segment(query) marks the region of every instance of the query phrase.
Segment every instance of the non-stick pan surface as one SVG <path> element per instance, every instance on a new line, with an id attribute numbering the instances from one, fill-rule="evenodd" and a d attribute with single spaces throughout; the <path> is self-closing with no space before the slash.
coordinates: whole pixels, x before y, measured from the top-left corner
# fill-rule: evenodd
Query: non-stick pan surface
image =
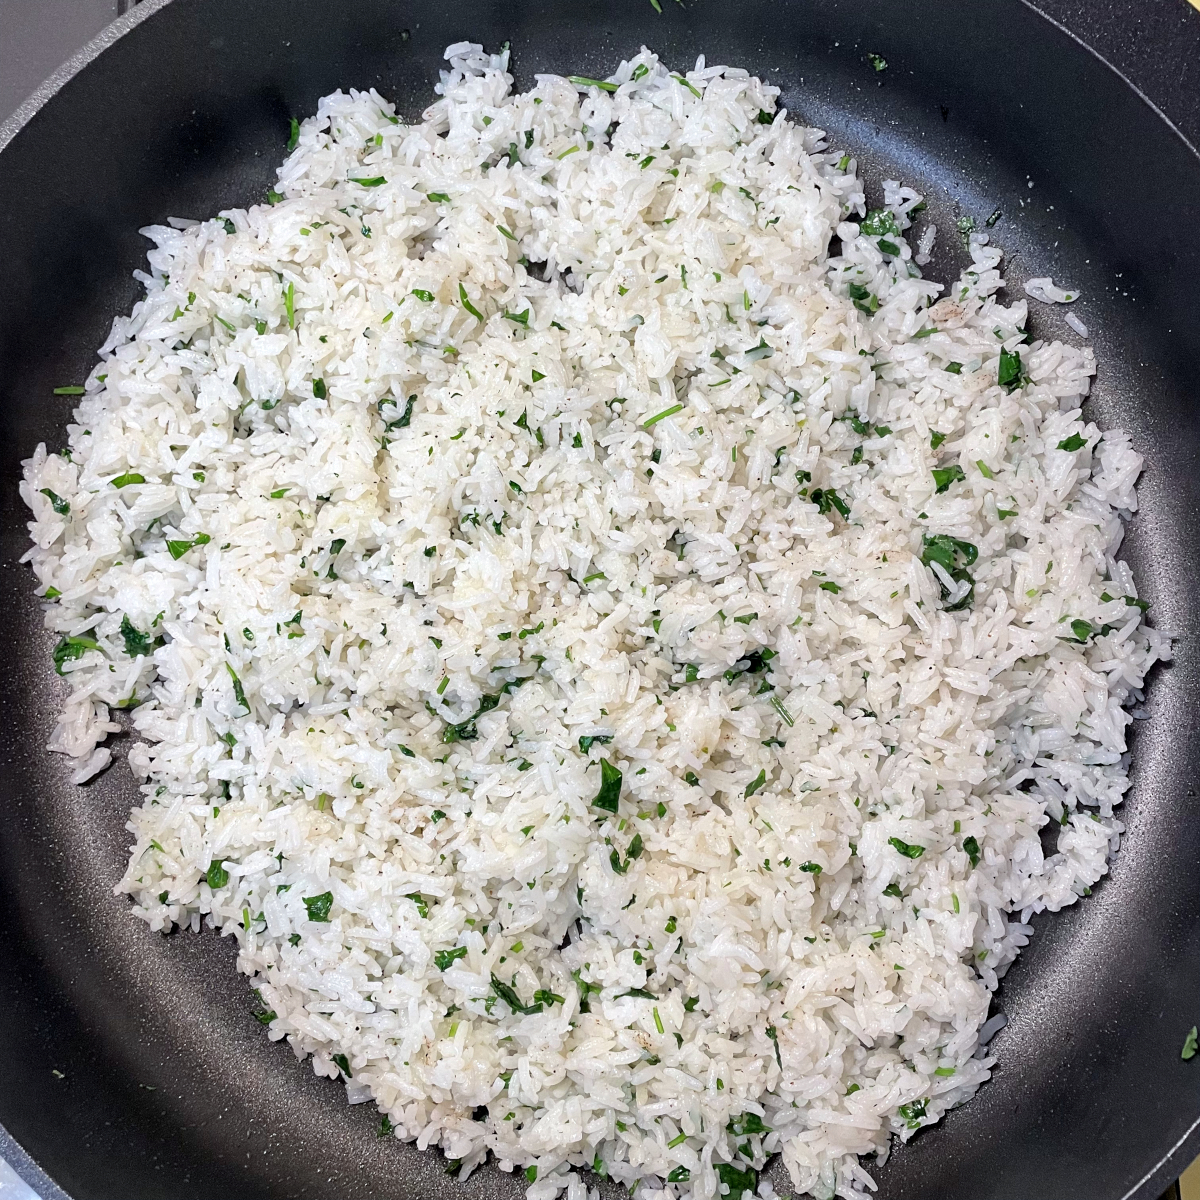
<path id="1" fill-rule="evenodd" d="M 45 1196 L 128 1199 L 520 1196 L 523 1184 L 490 1169 L 463 1186 L 446 1177 L 439 1156 L 378 1137 L 374 1106 L 347 1107 L 343 1092 L 262 1034 L 231 944 L 209 934 L 152 935 L 112 893 L 130 838 L 122 827 L 136 790 L 120 762 L 92 786 L 71 788 L 65 763 L 43 751 L 61 695 L 27 568 L 19 566 L 26 515 L 16 496 L 20 461 L 41 440 L 58 447 L 70 404 L 51 389 L 84 379 L 113 314 L 129 310 L 146 246 L 137 227 L 176 215 L 198 218 L 261 199 L 283 152 L 289 121 L 336 87 L 376 87 L 414 117 L 428 102 L 446 44 L 463 38 L 512 47 L 519 87 L 541 70 L 602 76 L 644 42 L 681 67 L 697 57 L 746 66 L 780 85 L 789 110 L 859 155 L 875 191 L 890 176 L 924 189 L 940 232 L 933 274 L 946 279 L 962 256 L 955 221 L 1002 212 L 991 233 L 1009 252 L 1010 293 L 1028 276 L 1050 274 L 1084 291 L 1075 309 L 1091 329 L 1101 369 L 1088 415 L 1129 429 L 1147 464 L 1125 546 L 1156 625 L 1179 636 L 1175 665 L 1156 672 L 1135 738 L 1127 839 L 1110 877 L 1079 907 L 1035 922 L 1038 935 L 1005 980 L 996 1002 L 1011 1022 L 996 1040 L 997 1076 L 970 1104 L 898 1151 L 878 1175 L 884 1200 L 1152 1200 L 1200 1145 L 1200 1061 L 1180 1061 L 1185 1032 L 1200 1020 L 1200 665 L 1194 635 L 1200 610 L 1200 412 L 1197 405 L 1200 161 L 1178 134 L 1100 59 L 1017 0 L 665 0 L 661 16 L 647 0 L 457 0 L 452 4 L 378 0 L 146 0 L 127 30 L 40 107 L 0 154 L 0 619 L 6 675 L 0 719 L 0 1121 L 63 1191 L 38 1176 Z M 1034 305 L 1034 333 L 1071 336 L 1056 313 Z"/>

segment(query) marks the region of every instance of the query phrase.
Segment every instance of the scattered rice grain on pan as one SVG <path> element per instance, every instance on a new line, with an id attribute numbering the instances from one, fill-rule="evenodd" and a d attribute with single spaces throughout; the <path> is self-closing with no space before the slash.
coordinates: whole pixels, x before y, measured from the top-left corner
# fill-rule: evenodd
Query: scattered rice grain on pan
<path id="1" fill-rule="evenodd" d="M 1080 413 L 1095 366 L 1090 348 L 1028 338 L 1025 302 L 999 303 L 1001 251 L 970 235 L 970 266 L 948 290 L 919 276 L 906 238 L 919 195 L 892 181 L 874 212 L 844 150 L 776 111 L 777 90 L 733 67 L 671 72 L 646 49 L 599 86 L 548 75 L 517 96 L 502 55 L 450 46 L 436 102 L 410 126 L 374 91 L 328 95 L 300 132 L 267 204 L 152 229 L 145 298 L 114 323 L 59 454 L 37 448 L 22 486 L 57 664 L 70 689 L 50 747 L 78 760 L 80 782 L 107 766 L 119 708 L 140 736 L 127 757 L 142 789 L 122 891 L 153 930 L 212 925 L 237 942 L 268 1028 L 359 1101 L 374 1099 L 398 1137 L 441 1148 L 466 1177 L 487 1155 L 526 1174 L 531 1200 L 583 1199 L 590 1166 L 650 1197 L 774 1195 L 762 1167 L 779 1153 L 797 1190 L 822 1198 L 860 1195 L 870 1180 L 859 1160 L 939 1119 L 989 1078 L 992 991 L 1031 934 L 1030 915 L 1073 903 L 1104 875 L 1124 829 L 1115 811 L 1128 787 L 1126 733 L 1148 668 L 1170 654 L 1117 551 L 1142 461 L 1121 430 L 1101 431 Z"/>

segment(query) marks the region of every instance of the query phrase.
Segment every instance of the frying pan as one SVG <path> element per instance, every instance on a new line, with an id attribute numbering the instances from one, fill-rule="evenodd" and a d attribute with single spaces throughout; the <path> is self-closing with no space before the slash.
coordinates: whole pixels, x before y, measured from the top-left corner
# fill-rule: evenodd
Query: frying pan
<path id="1" fill-rule="evenodd" d="M 602 77 L 645 42 L 676 66 L 697 57 L 746 66 L 781 86 L 788 110 L 858 154 L 871 189 L 892 176 L 924 190 L 940 232 L 932 275 L 952 278 L 963 256 L 955 222 L 1000 213 L 990 233 L 1007 251 L 1010 295 L 1027 276 L 1048 274 L 1083 291 L 1076 310 L 1090 328 L 1101 369 L 1087 415 L 1129 429 L 1147 464 L 1125 549 L 1157 626 L 1179 636 L 1174 664 L 1154 674 L 1135 734 L 1127 838 L 1110 876 L 1071 911 L 1035 919 L 1037 934 L 995 997 L 1010 1023 L 996 1040 L 997 1074 L 972 1102 L 895 1153 L 877 1173 L 883 1200 L 1152 1200 L 1200 1148 L 1200 1061 L 1180 1060 L 1185 1032 L 1200 1020 L 1200 829 L 1195 788 L 1200 755 L 1200 662 L 1194 636 L 1200 614 L 1200 423 L 1197 418 L 1200 159 L 1180 134 L 1105 62 L 1035 10 L 1015 0 L 742 0 L 737 4 L 638 0 L 470 0 L 422 5 L 410 0 L 147 0 L 0 133 L 0 376 L 0 625 L 6 669 L 0 712 L 0 1118 L 20 1166 L 47 1200 L 239 1198 L 520 1197 L 524 1183 L 489 1167 L 464 1187 L 446 1176 L 440 1156 L 376 1136 L 378 1117 L 262 1035 L 231 944 L 212 934 L 152 935 L 112 893 L 130 838 L 122 826 L 137 793 L 121 763 L 85 789 L 69 786 L 67 764 L 44 751 L 61 694 L 28 569 L 19 566 L 26 515 L 16 496 L 20 462 L 41 439 L 60 446 L 70 404 L 52 388 L 84 379 L 113 314 L 129 310 L 146 246 L 138 226 L 260 201 L 282 156 L 289 123 L 335 87 L 377 87 L 413 117 L 428 103 L 445 45 L 460 39 L 512 44 L 518 88 L 542 70 Z M 1034 304 L 1033 334 L 1072 337 L 1057 314 Z"/>

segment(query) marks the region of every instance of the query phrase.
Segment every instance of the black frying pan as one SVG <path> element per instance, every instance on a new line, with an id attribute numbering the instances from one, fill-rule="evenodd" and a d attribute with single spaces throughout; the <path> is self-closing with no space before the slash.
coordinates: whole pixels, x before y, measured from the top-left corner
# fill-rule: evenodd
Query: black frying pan
<path id="1" fill-rule="evenodd" d="M 1200 1060 L 1180 1061 L 1185 1032 L 1200 1020 L 1200 661 L 1193 636 L 1200 611 L 1200 395 L 1200 158 L 1105 62 L 1018 0 L 746 0 L 733 4 L 641 0 L 415 3 L 410 0 L 146 0 L 108 45 L 37 109 L 0 155 L 0 616 L 7 673 L 0 712 L 0 1121 L 33 1160 L 7 1144 L 46 1198 L 196 1198 L 521 1196 L 523 1183 L 489 1170 L 462 1187 L 445 1176 L 439 1156 L 377 1138 L 373 1106 L 347 1107 L 341 1086 L 317 1078 L 253 1021 L 247 982 L 234 972 L 234 947 L 210 934 L 152 935 L 111 893 L 131 840 L 122 827 L 137 792 L 120 764 L 84 790 L 67 784 L 68 766 L 43 750 L 63 685 L 53 674 L 30 575 L 16 561 L 26 547 L 18 463 L 42 439 L 57 447 L 71 402 L 52 397 L 53 386 L 83 380 L 114 313 L 128 311 L 146 246 L 136 228 L 174 215 L 198 217 L 261 199 L 283 152 L 290 114 L 305 115 L 333 88 L 376 86 L 414 116 L 428 103 L 444 46 L 462 38 L 512 46 L 519 87 L 545 70 L 601 77 L 645 41 L 678 66 L 698 55 L 748 67 L 782 86 L 788 109 L 857 153 L 874 188 L 889 175 L 926 190 L 942 256 L 929 269 L 944 280 L 957 268 L 956 218 L 1002 212 L 993 236 L 1010 251 L 1010 290 L 1028 275 L 1050 274 L 1084 290 L 1076 310 L 1092 329 L 1101 369 L 1089 416 L 1129 429 L 1148 462 L 1125 548 L 1157 625 L 1179 635 L 1175 665 L 1156 673 L 1136 736 L 1127 840 L 1110 878 L 1076 909 L 1036 921 L 1037 934 L 995 999 L 1011 1023 L 996 1040 L 997 1075 L 969 1105 L 900 1150 L 878 1174 L 882 1200 L 1152 1200 L 1200 1148 Z M 1034 334 L 1071 336 L 1055 313 L 1034 305 Z M 887 71 L 872 70 L 868 52 L 886 57 Z"/>

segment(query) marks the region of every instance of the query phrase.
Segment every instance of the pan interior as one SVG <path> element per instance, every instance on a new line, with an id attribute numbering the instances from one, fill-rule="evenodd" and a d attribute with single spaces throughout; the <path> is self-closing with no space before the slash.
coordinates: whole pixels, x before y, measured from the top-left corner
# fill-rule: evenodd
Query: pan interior
<path id="1" fill-rule="evenodd" d="M 1128 429 L 1148 462 L 1125 546 L 1156 625 L 1180 636 L 1175 665 L 1156 674 L 1136 738 L 1127 840 L 1112 875 L 1084 905 L 1045 919 L 996 998 L 1011 1024 L 997 1040 L 997 1077 L 966 1107 L 898 1152 L 878 1174 L 881 1196 L 1029 1200 L 1152 1197 L 1190 1151 L 1189 1128 L 1200 1113 L 1200 1074 L 1178 1059 L 1184 1033 L 1197 1019 L 1200 823 L 1195 822 L 1191 764 L 1200 758 L 1200 737 L 1186 714 L 1200 699 L 1193 630 L 1200 443 L 1191 405 L 1200 334 L 1189 314 L 1200 261 L 1187 206 L 1200 192 L 1200 164 L 1165 124 L 1101 63 L 1016 0 L 881 0 L 872 6 L 751 0 L 736 10 L 630 0 L 579 7 L 557 0 L 501 8 L 470 0 L 446 9 L 372 0 L 335 9 L 316 0 L 174 0 L 121 38 L 50 99 L 0 156 L 5 286 L 0 292 L 0 412 L 3 416 L 0 573 L 10 662 L 1 728 L 0 997 L 9 1085 L 0 1090 L 0 1120 L 71 1197 L 452 1197 L 462 1194 L 437 1157 L 375 1136 L 374 1106 L 347 1107 L 342 1091 L 261 1035 L 231 944 L 211 935 L 152 936 L 111 893 L 131 839 L 122 827 L 137 790 L 120 764 L 87 788 L 70 787 L 66 765 L 43 751 L 62 695 L 23 554 L 25 514 L 15 492 L 20 460 L 41 440 L 58 447 L 70 402 L 51 399 L 52 387 L 84 378 L 113 314 L 129 310 L 146 247 L 136 228 L 173 216 L 198 217 L 261 199 L 283 154 L 289 121 L 336 87 L 376 87 L 412 117 L 427 105 L 446 44 L 463 38 L 512 47 L 518 88 L 542 70 L 602 77 L 644 43 L 679 67 L 698 56 L 747 67 L 785 89 L 780 103 L 859 157 L 873 198 L 888 177 L 924 190 L 940 234 L 930 276 L 951 279 L 964 258 L 955 223 L 1000 212 L 992 237 L 1008 251 L 1009 295 L 1030 275 L 1050 275 L 1083 291 L 1075 310 L 1089 326 L 1101 369 L 1087 416 Z M 470 1185 L 492 1196 L 520 1196 L 525 1184 L 490 1168 Z M 1056 313 L 1033 304 L 1034 336 L 1073 336 Z"/>

